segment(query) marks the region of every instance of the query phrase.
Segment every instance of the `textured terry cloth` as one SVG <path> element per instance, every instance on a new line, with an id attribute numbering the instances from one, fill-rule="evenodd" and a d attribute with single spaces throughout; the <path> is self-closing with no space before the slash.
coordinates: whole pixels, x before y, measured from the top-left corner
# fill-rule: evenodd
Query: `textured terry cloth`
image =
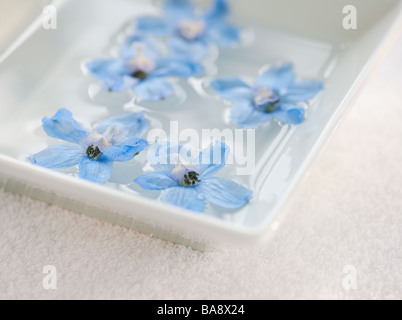
<path id="1" fill-rule="evenodd" d="M 42 203 L 0 191 L 0 298 L 65 299 L 69 298 L 174 299 L 267 299 L 271 298 L 370 299 L 402 299 L 402 58 L 402 37 L 382 64 L 372 75 L 356 105 L 337 132 L 332 138 L 286 209 L 286 218 L 271 241 L 257 248 L 224 250 L 208 253 L 201 253 Z M 44 291 L 42 268 L 51 264 L 57 268 L 57 290 Z M 342 283 L 346 275 L 342 272 L 347 265 L 356 269 L 356 290 L 346 291 Z"/>

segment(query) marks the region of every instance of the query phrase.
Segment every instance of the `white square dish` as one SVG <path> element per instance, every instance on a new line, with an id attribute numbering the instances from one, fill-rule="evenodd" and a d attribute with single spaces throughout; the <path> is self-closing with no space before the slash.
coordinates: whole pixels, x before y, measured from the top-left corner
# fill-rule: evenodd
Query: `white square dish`
<path id="1" fill-rule="evenodd" d="M 273 224 L 280 216 L 280 210 L 323 145 L 345 114 L 369 73 L 397 36 L 401 26 L 402 0 L 353 0 L 349 1 L 319 0 L 253 0 L 251 4 L 242 0 L 232 0 L 233 18 L 239 25 L 253 27 L 255 43 L 236 49 L 222 49 L 217 64 L 218 76 L 243 75 L 254 76 L 261 66 L 281 61 L 292 61 L 299 77 L 323 79 L 325 83 L 325 90 L 309 107 L 306 121 L 298 126 L 270 125 L 256 131 L 256 168 L 252 176 L 236 177 L 237 181 L 254 190 L 253 200 L 244 208 L 235 212 L 213 208 L 201 215 L 166 205 L 142 195 L 137 187 L 128 184 L 122 187 L 110 182 L 104 186 L 87 182 L 60 172 L 54 172 L 31 165 L 24 159 L 47 145 L 47 139 L 41 130 L 40 121 L 43 116 L 51 116 L 61 107 L 69 108 L 81 121 L 90 122 L 94 116 L 104 117 L 117 112 L 119 100 L 114 100 L 109 111 L 103 103 L 96 104 L 89 98 L 88 91 L 93 81 L 83 74 L 80 67 L 84 60 L 107 53 L 112 39 L 137 15 L 154 13 L 155 9 L 151 1 L 145 0 L 68 0 L 53 3 L 58 9 L 57 30 L 44 30 L 39 18 L 23 36 L 13 50 L 7 50 L 0 57 L 0 119 L 2 131 L 0 138 L 0 185 L 7 190 L 47 202 L 197 249 L 205 249 L 204 244 L 213 245 L 220 241 L 239 244 L 250 244 L 264 239 Z M 183 81 L 182 85 L 187 90 L 187 103 L 172 109 L 149 105 L 151 115 L 165 130 L 171 121 L 179 120 L 180 129 L 227 128 L 228 124 L 208 116 L 200 117 L 200 103 L 207 103 L 209 109 L 226 109 L 219 100 L 207 96 L 202 98 L 191 90 L 190 84 Z M 348 5 L 355 5 L 358 14 L 357 30 L 345 30 L 343 26 L 343 8 Z M 187 105 L 194 105 L 195 117 L 187 109 Z M 228 174 L 236 168 L 229 168 L 222 174 Z M 121 110 L 129 111 L 130 105 Z"/>

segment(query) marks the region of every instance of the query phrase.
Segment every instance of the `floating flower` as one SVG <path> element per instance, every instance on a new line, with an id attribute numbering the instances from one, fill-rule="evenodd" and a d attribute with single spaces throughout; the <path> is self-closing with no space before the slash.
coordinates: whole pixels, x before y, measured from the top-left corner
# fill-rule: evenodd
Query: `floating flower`
<path id="1" fill-rule="evenodd" d="M 105 90 L 116 92 L 120 92 L 129 89 L 133 89 L 139 97 L 145 100 L 161 100 L 166 98 L 174 93 L 173 87 L 167 77 L 188 77 L 196 75 L 203 72 L 203 66 L 187 58 L 179 57 L 162 57 L 158 51 L 157 47 L 151 40 L 138 36 L 133 36 L 127 40 L 121 49 L 121 57 L 117 59 L 102 59 L 90 61 L 86 64 L 86 68 L 102 83 Z"/>
<path id="2" fill-rule="evenodd" d="M 231 78 L 224 78 L 213 81 L 211 85 L 215 92 L 224 99 L 235 103 L 231 113 L 231 121 L 240 126 L 246 128 L 255 128 L 275 118 L 282 123 L 296 125 L 304 121 L 305 115 L 305 109 L 299 104 L 315 97 L 323 88 L 322 81 L 310 80 L 295 81 L 295 77 L 292 64 L 286 63 L 281 66 L 270 68 L 259 76 L 254 86 L 251 86 L 239 78 L 235 77 Z"/>
<path id="3" fill-rule="evenodd" d="M 178 144 L 166 143 L 161 144 L 157 143 L 148 150 L 148 158 L 155 171 L 142 175 L 134 181 L 146 190 L 163 190 L 162 197 L 163 202 L 197 212 L 202 212 L 205 210 L 207 201 L 225 208 L 236 209 L 245 205 L 252 196 L 252 192 L 244 187 L 230 180 L 214 176 L 226 165 L 230 150 L 228 146 L 223 143 L 217 143 L 213 146 L 204 150 L 196 157 L 189 156 L 186 148 Z"/>
<path id="4" fill-rule="evenodd" d="M 92 130 L 83 129 L 83 126 L 74 119 L 70 111 L 61 108 L 52 118 L 45 117 L 42 121 L 44 130 L 48 136 L 65 141 L 66 143 L 58 145 L 53 145 L 29 158 L 31 163 L 50 169 L 62 169 L 79 165 L 79 177 L 97 183 L 104 183 L 108 181 L 111 176 L 113 167 L 113 162 L 124 162 L 129 161 L 146 148 L 148 144 L 144 139 L 138 138 L 146 133 L 149 127 L 149 121 L 144 117 L 144 113 L 130 114 L 112 118 L 99 124 Z"/>
<path id="5" fill-rule="evenodd" d="M 205 56 L 208 46 L 212 43 L 221 46 L 231 45 L 239 42 L 239 29 L 226 21 L 229 11 L 229 7 L 226 0 L 214 0 L 212 7 L 202 14 L 199 14 L 192 4 L 190 0 L 164 0 L 163 6 L 164 14 L 163 18 L 153 17 L 139 17 L 137 23 L 137 31 L 143 34 L 148 34 L 166 36 L 173 36 L 168 42 L 169 49 L 179 56 L 183 56 L 190 57 L 197 61 L 201 59 Z"/>

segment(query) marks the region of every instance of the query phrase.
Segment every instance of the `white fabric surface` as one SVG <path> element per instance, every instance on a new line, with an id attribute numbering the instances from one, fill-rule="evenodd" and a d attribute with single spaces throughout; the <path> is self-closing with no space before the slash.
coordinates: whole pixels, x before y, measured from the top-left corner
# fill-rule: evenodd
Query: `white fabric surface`
<path id="1" fill-rule="evenodd" d="M 268 299 L 272 298 L 369 299 L 402 298 L 402 92 L 402 37 L 372 76 L 350 114 L 328 144 L 286 211 L 287 217 L 272 240 L 260 247 L 201 253 L 39 202 L 0 191 L 0 298 L 59 299 L 75 298 L 152 299 Z M 46 265 L 55 265 L 58 277 L 57 290 L 44 291 L 42 268 Z M 343 269 L 348 265 L 355 266 L 357 273 L 357 290 L 346 291 L 342 284 L 344 278 Z"/>

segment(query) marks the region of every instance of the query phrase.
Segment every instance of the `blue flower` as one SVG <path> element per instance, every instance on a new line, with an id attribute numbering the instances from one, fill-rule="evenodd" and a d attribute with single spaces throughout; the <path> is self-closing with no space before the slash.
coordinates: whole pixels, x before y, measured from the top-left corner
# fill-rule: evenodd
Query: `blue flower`
<path id="1" fill-rule="evenodd" d="M 162 57 L 158 51 L 158 47 L 149 39 L 138 36 L 132 36 L 123 45 L 120 52 L 121 57 L 116 59 L 104 59 L 94 60 L 87 63 L 86 67 L 102 84 L 105 90 L 116 92 L 120 92 L 129 89 L 133 89 L 139 97 L 145 100 L 162 100 L 173 94 L 174 90 L 167 77 L 175 76 L 180 77 L 188 77 L 196 75 L 204 71 L 203 66 L 187 58 L 177 57 Z"/>
<path id="2" fill-rule="evenodd" d="M 164 14 L 163 18 L 153 17 L 139 17 L 137 23 L 137 31 L 143 34 L 159 35 L 164 36 L 173 36 L 168 42 L 169 49 L 179 56 L 190 57 L 197 61 L 201 59 L 205 56 L 208 46 L 212 43 L 221 46 L 227 46 L 239 42 L 239 29 L 226 21 L 229 11 L 227 0 L 214 0 L 212 7 L 202 14 L 198 14 L 190 0 L 163 0 Z"/>
<path id="3" fill-rule="evenodd" d="M 64 144 L 50 146 L 46 149 L 30 157 L 29 161 L 34 164 L 51 169 L 62 169 L 79 165 L 79 177 L 97 183 L 104 183 L 108 181 L 111 176 L 113 167 L 113 162 L 124 162 L 129 161 L 146 148 L 148 144 L 145 140 L 138 138 L 146 133 L 149 127 L 149 121 L 144 117 L 144 113 L 130 114 L 112 118 L 99 124 L 92 130 L 86 130 L 73 117 L 70 111 L 65 109 L 61 109 L 51 118 L 44 117 L 42 121 L 44 130 L 48 136 L 65 141 Z"/>
<path id="4" fill-rule="evenodd" d="M 188 154 L 188 150 L 184 147 L 180 145 L 171 143 L 165 143 L 161 144 L 157 143 L 148 150 L 148 158 L 155 171 L 138 177 L 134 182 L 138 184 L 143 188 L 147 190 L 163 190 L 162 195 L 162 201 L 169 204 L 182 207 L 189 210 L 197 212 L 202 212 L 205 210 L 207 201 L 224 208 L 237 209 L 245 205 L 251 198 L 252 192 L 244 187 L 230 180 L 214 176 L 226 165 L 230 150 L 228 146 L 223 143 L 218 143 L 202 151 L 198 156 L 194 157 Z"/>
<path id="5" fill-rule="evenodd" d="M 211 85 L 215 92 L 222 98 L 235 103 L 231 113 L 231 119 L 233 123 L 245 128 L 256 128 L 272 119 L 276 119 L 282 123 L 295 125 L 303 122 L 305 117 L 305 109 L 299 104 L 314 97 L 323 89 L 323 85 L 321 81 L 311 80 L 305 80 L 296 82 L 292 64 L 286 63 L 278 67 L 270 68 L 259 76 L 254 86 L 251 86 L 239 78 L 224 78 L 213 81 Z"/>

